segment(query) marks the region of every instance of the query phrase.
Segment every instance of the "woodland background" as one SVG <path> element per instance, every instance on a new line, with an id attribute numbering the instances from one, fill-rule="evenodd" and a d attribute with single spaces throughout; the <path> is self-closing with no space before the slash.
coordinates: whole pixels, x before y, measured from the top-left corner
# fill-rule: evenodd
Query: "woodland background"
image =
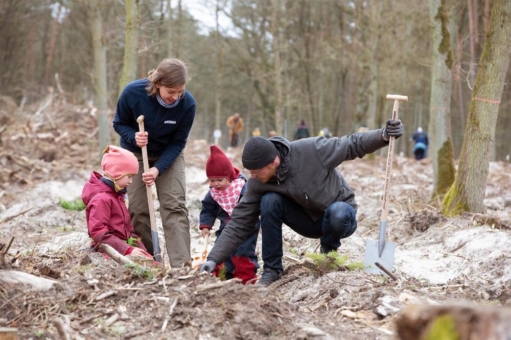
<path id="1" fill-rule="evenodd" d="M 511 152 L 507 134 L 510 130 L 509 59 L 511 52 L 511 0 L 388 0 L 370 1 L 320 0 L 180 0 L 1 0 L 0 5 L 0 239 L 13 244 L 0 254 L 25 272 L 57 279 L 66 287 L 66 291 L 33 292 L 18 284 L 0 284 L 0 326 L 19 327 L 21 336 L 58 338 L 55 323 L 73 320 L 69 334 L 100 338 L 145 338 L 166 333 L 177 339 L 204 336 L 254 339 L 273 338 L 293 339 L 343 334 L 348 339 L 389 339 L 399 331 L 394 324 L 396 311 L 409 304 L 469 300 L 484 306 L 511 305 L 510 165 L 506 158 Z M 224 131 L 220 144 L 227 149 L 226 117 L 238 111 L 246 122 L 242 143 L 256 126 L 266 136 L 270 130 L 291 138 L 299 119 L 305 119 L 314 135 L 325 125 L 337 136 L 355 132 L 360 126 L 379 127 L 391 116 L 392 102 L 384 98 L 387 93 L 407 95 L 410 102 L 401 103 L 400 116 L 406 125 L 405 136 L 397 141 L 397 152 L 411 158 L 410 136 L 420 124 L 432 140 L 428 159 L 419 162 L 402 156 L 394 157 L 389 239 L 397 242 L 396 282 L 369 277 L 361 271 L 335 271 L 324 275 L 288 262 L 286 276 L 268 291 L 264 288 L 224 286 L 221 291 L 208 288 L 216 279 L 195 273 L 180 280 L 187 267 L 148 283 L 132 270 L 78 251 L 88 242 L 83 211 L 69 211 L 55 201 L 64 195 L 77 198 L 91 169 L 99 166 L 99 154 L 105 143 L 116 143 L 111 124 L 118 95 L 127 82 L 143 77 L 165 57 L 177 57 L 190 63 L 193 78 L 187 86 L 197 100 L 197 116 L 185 151 L 187 163 L 187 192 L 190 216 L 198 216 L 200 201 L 207 189 L 204 168 L 214 128 Z M 366 239 L 376 239 L 386 166 L 385 157 L 369 155 L 360 160 L 343 163 L 339 168 L 358 196 L 358 232 L 343 242 L 340 253 L 356 261 L 364 256 Z M 317 251 L 317 240 L 304 239 L 286 227 L 285 246 L 286 254 L 305 254 Z M 198 6 L 218 19 L 216 25 L 206 27 L 192 16 L 191 6 Z M 239 166 L 241 147 L 225 150 Z M 203 244 L 191 222 L 194 251 Z M 501 325 L 478 315 L 487 329 Z M 113 290 L 119 293 L 105 300 L 96 298 Z M 473 329 L 479 336 L 482 328 L 477 324 Z M 199 284 L 206 289 L 197 295 Z"/>
<path id="2" fill-rule="evenodd" d="M 405 141 L 419 125 L 428 131 L 430 103 L 432 52 L 432 28 L 427 1 L 413 0 L 348 1 L 344 0 L 229 0 L 187 2 L 180 0 L 127 0 L 133 4 L 140 28 L 134 79 L 143 77 L 165 57 L 175 57 L 187 61 L 192 68 L 193 78 L 187 86 L 198 102 L 197 117 L 191 136 L 212 139 L 214 128 L 224 130 L 222 144 L 227 147 L 225 118 L 238 111 L 246 121 L 243 139 L 249 137 L 253 128 L 259 127 L 265 136 L 269 130 L 277 130 L 275 111 L 281 111 L 281 133 L 291 138 L 299 118 L 304 119 L 314 133 L 327 126 L 337 136 L 352 133 L 363 125 L 373 128 L 381 126 L 390 115 L 392 103 L 384 99 L 387 92 L 409 96 L 409 103 L 401 106 L 400 114 L 407 127 Z M 95 90 L 94 49 L 94 30 L 101 29 L 101 42 L 106 49 L 106 88 L 101 90 L 106 97 L 106 107 L 112 117 L 118 96 L 125 52 L 127 11 L 124 1 L 110 0 L 5 0 L 0 3 L 0 93 L 5 101 L 14 101 L 19 107 L 46 98 L 49 86 L 61 88 L 72 102 L 98 106 Z M 452 68 L 451 121 L 455 157 L 459 154 L 463 139 L 475 74 L 488 28 L 491 0 L 445 1 L 452 47 Z M 511 128 L 511 88 L 505 86 L 499 111 L 495 140 L 493 160 L 503 160 L 511 151 L 506 134 Z M 229 24 L 207 29 L 191 16 L 187 6 L 200 6 L 213 15 L 227 17 Z M 397 145 L 399 150 L 411 156 L 411 144 L 403 142 Z M 278 80 L 274 72 L 276 62 L 281 72 Z"/>

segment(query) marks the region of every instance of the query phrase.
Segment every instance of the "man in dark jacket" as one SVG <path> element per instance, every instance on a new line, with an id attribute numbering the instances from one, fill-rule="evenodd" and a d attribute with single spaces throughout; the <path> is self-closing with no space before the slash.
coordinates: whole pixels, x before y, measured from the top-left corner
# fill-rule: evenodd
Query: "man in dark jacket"
<path id="1" fill-rule="evenodd" d="M 354 193 L 336 167 L 345 161 L 363 157 L 387 145 L 390 137 L 400 138 L 403 133 L 403 123 L 399 120 L 388 120 L 385 128 L 347 136 L 327 138 L 317 137 L 290 142 L 280 136 L 267 139 L 260 137 L 253 137 L 248 140 L 243 150 L 242 159 L 243 166 L 250 172 L 246 193 L 233 211 L 230 220 L 208 256 L 208 261 L 200 266 L 200 270 L 210 272 L 234 251 L 239 244 L 253 231 L 259 216 L 261 217 L 262 241 L 262 256 L 264 263 L 264 271 L 258 283 L 267 286 L 279 279 L 283 270 L 282 227 L 283 223 L 304 237 L 320 239 L 322 253 L 336 251 L 341 244 L 340 240 L 353 234 L 356 229 L 356 212 L 357 206 Z"/>

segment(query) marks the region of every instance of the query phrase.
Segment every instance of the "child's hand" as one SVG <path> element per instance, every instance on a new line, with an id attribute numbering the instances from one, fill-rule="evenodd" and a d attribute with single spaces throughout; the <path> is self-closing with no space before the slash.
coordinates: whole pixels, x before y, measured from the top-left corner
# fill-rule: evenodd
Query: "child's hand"
<path id="1" fill-rule="evenodd" d="M 202 228 L 204 229 L 201 229 L 201 235 L 204 239 L 207 235 L 210 235 L 210 229 L 206 228 Z"/>
<path id="2" fill-rule="evenodd" d="M 153 257 L 147 252 L 140 248 L 134 247 L 130 255 L 127 256 L 134 256 L 147 257 L 152 259 Z"/>

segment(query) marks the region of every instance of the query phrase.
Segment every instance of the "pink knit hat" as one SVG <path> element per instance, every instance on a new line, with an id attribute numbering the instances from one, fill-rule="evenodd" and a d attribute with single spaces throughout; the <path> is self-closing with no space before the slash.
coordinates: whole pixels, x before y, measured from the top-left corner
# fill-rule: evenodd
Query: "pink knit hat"
<path id="1" fill-rule="evenodd" d="M 206 163 L 206 174 L 208 178 L 228 178 L 231 182 L 238 177 L 240 172 L 239 169 L 233 166 L 230 160 L 220 148 L 215 145 L 211 145 L 210 150 L 211 154 Z"/>
<path id="2" fill-rule="evenodd" d="M 134 175 L 138 173 L 139 168 L 139 164 L 137 159 L 133 153 L 127 150 L 113 145 L 109 145 L 104 150 L 101 164 L 103 173 L 114 180 L 118 179 L 124 176 L 129 174 Z"/>

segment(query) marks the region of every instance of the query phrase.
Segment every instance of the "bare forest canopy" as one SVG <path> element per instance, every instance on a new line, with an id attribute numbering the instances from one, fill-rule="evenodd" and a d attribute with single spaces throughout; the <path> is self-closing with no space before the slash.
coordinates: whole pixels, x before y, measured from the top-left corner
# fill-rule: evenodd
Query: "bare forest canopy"
<path id="1" fill-rule="evenodd" d="M 410 101 L 401 106 L 400 115 L 406 126 L 405 136 L 397 144 L 397 151 L 410 156 L 412 145 L 408 141 L 415 129 L 421 125 L 427 132 L 430 120 L 433 53 L 433 30 L 427 1 L 417 0 L 197 0 L 193 1 L 171 0 L 8 0 L 0 2 L 0 115 L 13 115 L 12 102 L 17 109 L 48 97 L 49 87 L 64 93 L 68 102 L 75 105 L 99 106 L 94 79 L 94 30 L 101 29 L 99 36 L 106 49 L 106 89 L 103 90 L 110 121 L 114 113 L 125 56 L 127 4 L 136 6 L 136 22 L 140 24 L 134 78 L 142 78 L 164 58 L 175 57 L 184 60 L 191 66 L 193 78 L 187 86 L 198 102 L 197 115 L 191 138 L 205 138 L 213 142 L 213 129 L 223 130 L 222 146 L 227 147 L 226 118 L 237 111 L 244 118 L 245 128 L 240 138 L 243 143 L 257 126 L 265 137 L 273 129 L 291 139 L 299 119 L 304 119 L 314 135 L 327 126 L 333 135 L 341 136 L 356 131 L 360 126 L 381 127 L 391 114 L 392 103 L 384 98 L 389 93 L 407 95 Z M 450 74 L 451 80 L 450 118 L 455 158 L 459 155 L 462 146 L 476 74 L 487 34 L 492 0 L 441 1 L 445 14 L 443 25 L 450 33 Z M 496 126 L 493 159 L 502 161 L 511 151 L 507 134 L 511 129 L 511 90 L 508 84 L 511 78 L 508 68 Z M 212 17 L 222 17 L 221 25 L 205 26 L 192 15 L 192 6 Z"/>

